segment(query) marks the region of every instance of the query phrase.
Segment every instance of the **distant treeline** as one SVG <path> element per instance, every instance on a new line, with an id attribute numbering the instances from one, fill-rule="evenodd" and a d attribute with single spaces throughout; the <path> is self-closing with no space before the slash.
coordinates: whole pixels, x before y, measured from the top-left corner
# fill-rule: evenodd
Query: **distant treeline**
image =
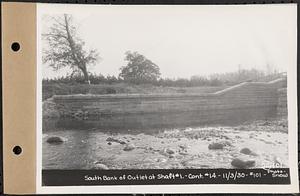
<path id="1" fill-rule="evenodd" d="M 143 84 L 151 84 L 157 86 L 180 87 L 186 87 L 209 86 L 220 86 L 224 85 L 228 86 L 237 84 L 243 82 L 249 81 L 258 82 L 263 82 L 270 81 L 283 76 L 286 73 L 281 73 L 275 72 L 267 74 L 265 72 L 255 69 L 243 69 L 235 72 L 224 73 L 220 74 L 213 74 L 209 76 L 200 76 L 196 75 L 189 78 L 178 78 L 174 79 L 168 78 L 161 78 L 154 80 L 145 80 L 137 79 L 125 80 L 120 77 L 112 76 L 104 76 L 100 74 L 90 74 L 89 79 L 91 84 L 113 84 L 120 83 Z M 47 85 L 48 84 L 60 83 L 67 84 L 81 84 L 85 83 L 85 77 L 82 75 L 75 75 L 71 76 L 65 76 L 57 78 L 49 79 L 43 79 L 43 84 Z"/>

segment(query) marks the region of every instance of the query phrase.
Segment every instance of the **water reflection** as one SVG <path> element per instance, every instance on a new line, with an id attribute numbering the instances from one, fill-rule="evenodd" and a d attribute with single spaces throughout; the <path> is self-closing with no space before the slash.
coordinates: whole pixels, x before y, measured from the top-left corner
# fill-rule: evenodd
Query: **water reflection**
<path id="1" fill-rule="evenodd" d="M 89 117 L 88 119 L 81 120 L 68 118 L 48 119 L 43 119 L 43 133 L 61 130 L 74 130 L 91 131 L 96 130 L 107 133 L 128 133 L 135 134 L 142 133 L 149 134 L 171 128 L 179 128 L 203 126 L 215 125 L 232 126 L 244 123 L 245 121 L 260 120 L 265 120 L 276 117 L 276 110 L 272 108 L 268 110 L 265 108 L 260 107 L 260 108 L 226 110 L 205 111 L 201 112 L 197 111 L 191 112 L 170 113 L 148 114 L 113 115 L 109 117 L 93 118 Z"/>

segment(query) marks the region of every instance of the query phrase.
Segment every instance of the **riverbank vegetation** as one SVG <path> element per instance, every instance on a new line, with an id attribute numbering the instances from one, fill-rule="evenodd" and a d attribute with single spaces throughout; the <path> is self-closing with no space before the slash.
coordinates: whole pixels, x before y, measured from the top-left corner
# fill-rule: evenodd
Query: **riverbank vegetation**
<path id="1" fill-rule="evenodd" d="M 43 100 L 47 99 L 55 95 L 84 94 L 118 94 L 122 93 L 129 94 L 144 93 L 142 94 L 159 93 L 211 93 L 239 83 L 248 81 L 259 82 L 267 82 L 282 76 L 282 73 L 275 72 L 271 74 L 267 74 L 262 71 L 253 69 L 249 70 L 241 70 L 239 71 L 221 74 L 216 74 L 208 76 L 193 76 L 189 79 L 185 78 L 160 78 L 156 80 L 128 80 L 114 76 L 104 76 L 100 74 L 89 74 L 90 84 L 85 83 L 84 75 L 71 75 L 57 78 L 47 79 L 43 79 Z"/>
<path id="2" fill-rule="evenodd" d="M 102 58 L 96 49 L 87 49 L 84 40 L 81 39 L 77 32 L 76 22 L 71 15 L 66 14 L 52 18 L 53 24 L 49 29 L 49 33 L 44 33 L 42 37 L 47 47 L 43 48 L 43 65 L 50 67 L 56 72 L 63 68 L 69 69 L 70 74 L 57 78 L 43 78 L 43 100 L 47 99 L 55 95 L 84 94 L 107 94 L 130 93 L 205 93 L 214 92 L 233 85 L 248 81 L 259 82 L 264 81 L 269 81 L 281 77 L 281 73 L 270 65 L 266 65 L 266 71 L 255 69 L 243 69 L 241 65 L 238 66 L 238 70 L 234 72 L 221 73 L 208 75 L 203 75 L 203 73 L 197 73 L 189 78 L 167 78 L 162 76 L 159 65 L 140 53 L 135 51 L 125 51 L 124 64 L 120 66 L 118 75 L 109 75 L 105 76 L 100 73 L 91 73 L 89 68 L 92 66 L 101 66 L 98 61 Z"/>

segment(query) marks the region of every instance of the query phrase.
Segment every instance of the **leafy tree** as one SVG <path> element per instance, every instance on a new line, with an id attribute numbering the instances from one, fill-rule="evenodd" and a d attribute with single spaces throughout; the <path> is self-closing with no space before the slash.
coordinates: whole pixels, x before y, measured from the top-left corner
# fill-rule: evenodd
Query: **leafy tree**
<path id="1" fill-rule="evenodd" d="M 94 50 L 88 50 L 84 49 L 85 42 L 76 35 L 77 30 L 74 24 L 73 16 L 66 14 L 62 15 L 64 16 L 52 17 L 53 23 L 51 27 L 49 28 L 49 32 L 42 35 L 45 40 L 47 41 L 48 45 L 47 49 L 43 50 L 43 63 L 48 63 L 54 70 L 58 70 L 64 67 L 69 67 L 73 72 L 71 76 L 75 74 L 82 73 L 84 77 L 85 82 L 89 83 L 89 76 L 88 72 L 87 67 L 96 63 L 99 57 L 98 51 Z"/>
<path id="2" fill-rule="evenodd" d="M 137 83 L 156 81 L 160 78 L 160 70 L 158 66 L 154 63 L 142 55 L 137 52 L 133 52 L 127 51 L 125 54 L 125 61 L 127 61 L 127 65 L 120 68 L 121 72 L 119 75 L 120 78 L 130 82 Z"/>

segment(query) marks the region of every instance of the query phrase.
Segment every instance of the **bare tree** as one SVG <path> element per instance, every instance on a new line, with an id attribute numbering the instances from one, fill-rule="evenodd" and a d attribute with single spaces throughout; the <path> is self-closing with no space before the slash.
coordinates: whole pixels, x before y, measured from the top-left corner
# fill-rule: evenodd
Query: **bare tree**
<path id="1" fill-rule="evenodd" d="M 49 47 L 43 50 L 43 63 L 48 63 L 54 70 L 58 70 L 64 67 L 68 67 L 72 69 L 73 72 L 72 75 L 75 73 L 83 73 L 85 82 L 89 83 L 89 76 L 87 68 L 88 66 L 93 65 L 98 61 L 99 57 L 98 51 L 94 49 L 90 50 L 84 49 L 85 42 L 77 36 L 77 30 L 74 24 L 73 17 L 65 13 L 64 15 L 56 17 L 52 17 L 53 23 L 51 27 L 49 28 L 49 32 L 42 35 L 47 42 Z"/>

